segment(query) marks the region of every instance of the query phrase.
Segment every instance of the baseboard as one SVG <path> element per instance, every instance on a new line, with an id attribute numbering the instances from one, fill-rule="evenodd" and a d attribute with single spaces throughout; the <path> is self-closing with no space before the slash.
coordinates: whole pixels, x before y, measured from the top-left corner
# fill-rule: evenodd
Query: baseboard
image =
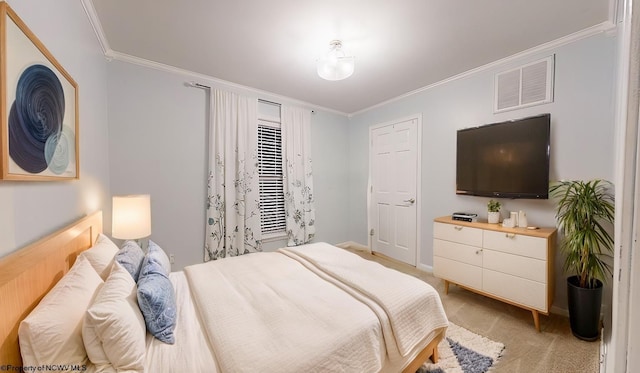
<path id="1" fill-rule="evenodd" d="M 416 267 L 417 269 L 430 274 L 433 275 L 433 267 L 425 264 L 419 263 L 418 264 Z"/>
<path id="2" fill-rule="evenodd" d="M 368 246 L 358 243 L 354 241 L 346 241 L 334 245 L 340 247 L 346 249 L 361 251 L 367 252 L 373 254 L 371 250 Z M 430 274 L 433 274 L 433 267 L 429 265 L 418 263 L 416 266 L 417 269 Z"/>
<path id="3" fill-rule="evenodd" d="M 335 244 L 335 246 L 346 249 L 354 250 L 358 251 L 362 251 L 371 253 L 371 251 L 369 247 L 365 245 L 358 243 L 354 241 L 347 241 L 341 243 Z"/>
<path id="4" fill-rule="evenodd" d="M 561 308 L 556 306 L 552 306 L 550 310 L 550 313 L 567 317 L 569 317 L 569 313 L 567 309 Z"/>

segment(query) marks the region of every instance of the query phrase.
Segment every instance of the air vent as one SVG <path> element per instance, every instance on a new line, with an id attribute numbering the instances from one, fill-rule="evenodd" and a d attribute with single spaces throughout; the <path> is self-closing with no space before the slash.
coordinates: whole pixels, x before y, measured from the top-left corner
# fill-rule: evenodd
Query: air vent
<path id="1" fill-rule="evenodd" d="M 545 59 L 521 66 L 515 69 L 496 74 L 495 79 L 495 99 L 494 112 L 498 112 L 517 109 L 541 104 L 553 102 L 553 88 L 554 56 L 550 56 Z"/>

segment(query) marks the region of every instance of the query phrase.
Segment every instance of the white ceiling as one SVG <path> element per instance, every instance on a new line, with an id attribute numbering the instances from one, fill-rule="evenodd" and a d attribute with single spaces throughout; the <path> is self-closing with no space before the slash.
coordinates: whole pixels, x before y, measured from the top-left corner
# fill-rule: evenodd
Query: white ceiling
<path id="1" fill-rule="evenodd" d="M 131 56 L 179 68 L 203 75 L 287 97 L 343 113 L 353 113 L 462 73 L 586 29 L 610 25 L 610 0 L 308 0 L 182 0 L 85 0 L 96 16 L 92 19 L 107 53 L 115 52 L 115 56 Z M 335 82 L 325 81 L 317 76 L 315 62 L 334 38 L 342 40 L 344 49 L 356 58 L 355 73 L 348 79 Z"/>

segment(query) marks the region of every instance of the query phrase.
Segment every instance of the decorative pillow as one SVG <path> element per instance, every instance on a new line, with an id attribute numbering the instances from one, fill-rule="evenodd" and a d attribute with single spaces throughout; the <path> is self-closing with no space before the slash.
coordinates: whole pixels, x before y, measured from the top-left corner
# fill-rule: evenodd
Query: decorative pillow
<path id="1" fill-rule="evenodd" d="M 143 371 L 144 367 L 146 331 L 143 317 L 138 306 L 137 300 L 136 285 L 130 274 L 123 266 L 116 262 L 113 266 L 112 272 L 98 293 L 86 313 L 82 330 L 82 334 L 87 353 L 91 362 L 96 365 L 98 371 Z"/>
<path id="2" fill-rule="evenodd" d="M 40 302 L 36 307 L 19 325 L 19 342 L 24 366 L 36 367 L 51 364 L 86 364 L 87 355 L 82 338 L 82 326 L 84 315 L 98 289 L 104 282 L 89 262 L 85 257 L 79 256 L 72 267 Z"/>
<path id="3" fill-rule="evenodd" d="M 115 255 L 118 251 L 117 245 L 111 241 L 108 237 L 102 234 L 99 234 L 95 244 L 89 249 L 81 253 L 80 256 L 86 257 L 96 271 L 104 281 L 109 276 Z"/>
<path id="4" fill-rule="evenodd" d="M 153 256 L 146 256 L 143 264 L 138 283 L 138 303 L 143 315 L 147 329 L 151 334 L 161 341 L 172 345 L 175 341 L 173 332 L 175 328 L 177 315 L 175 295 L 174 290 L 167 273 L 160 262 Z"/>
<path id="5" fill-rule="evenodd" d="M 162 266 L 164 268 L 167 275 L 171 272 L 171 264 L 169 259 L 165 251 L 153 241 L 149 240 L 148 250 L 146 255 L 152 257 L 158 261 Z"/>
<path id="6" fill-rule="evenodd" d="M 121 248 L 115 256 L 115 260 L 121 264 L 130 274 L 137 283 L 140 271 L 140 270 L 145 254 L 137 243 L 130 240 L 126 240 L 123 244 Z"/>

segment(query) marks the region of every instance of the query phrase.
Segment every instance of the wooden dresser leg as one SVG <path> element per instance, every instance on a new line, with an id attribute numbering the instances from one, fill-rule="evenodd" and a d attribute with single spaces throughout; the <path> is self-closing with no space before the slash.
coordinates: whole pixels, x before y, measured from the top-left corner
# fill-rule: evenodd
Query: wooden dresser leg
<path id="1" fill-rule="evenodd" d="M 445 291 L 445 295 L 448 295 L 449 289 L 449 281 L 445 280 L 444 281 Z"/>
<path id="2" fill-rule="evenodd" d="M 539 318 L 539 314 L 537 310 L 532 310 L 532 311 L 534 322 L 535 327 L 538 332 L 540 332 L 540 325 Z"/>

